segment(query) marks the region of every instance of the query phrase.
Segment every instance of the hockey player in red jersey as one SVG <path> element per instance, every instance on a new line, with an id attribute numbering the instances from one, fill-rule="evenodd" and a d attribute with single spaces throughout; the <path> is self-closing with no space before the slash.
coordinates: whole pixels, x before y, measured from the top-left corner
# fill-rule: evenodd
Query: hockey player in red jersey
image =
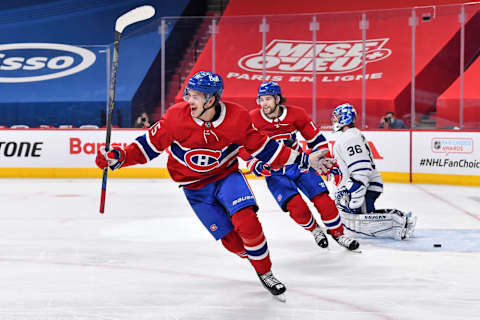
<path id="1" fill-rule="evenodd" d="M 220 101 L 224 88 L 223 81 L 219 75 L 209 72 L 202 71 L 195 74 L 187 83 L 184 94 L 185 102 L 178 103 L 169 108 L 159 121 L 150 128 L 147 133 L 139 137 L 124 149 L 116 148 L 107 152 L 103 149 L 97 153 L 96 163 L 101 168 L 110 167 L 112 170 L 137 164 L 142 164 L 152 160 L 165 150 L 169 153 L 167 167 L 172 179 L 181 185 L 189 202 L 199 219 L 216 240 L 220 240 L 226 249 L 250 261 L 264 286 L 275 296 L 281 295 L 287 288 L 272 274 L 268 246 L 256 213 L 258 206 L 245 178 L 239 169 L 237 157 L 239 149 L 243 146 L 247 151 L 274 168 L 278 168 L 295 163 L 306 168 L 310 166 L 317 169 L 333 161 L 320 152 L 308 155 L 300 153 L 277 142 L 254 129 L 247 110 L 239 105 Z"/>
<path id="2" fill-rule="evenodd" d="M 279 170 L 274 170 L 266 163 L 254 156 L 247 163 L 248 168 L 257 176 L 265 176 L 268 188 L 283 211 L 289 212 L 291 218 L 304 229 L 311 232 L 315 240 L 320 247 L 326 248 L 328 244 L 327 238 L 317 223 L 307 205 L 300 195 L 298 190 L 302 191 L 313 203 L 320 215 L 328 231 L 339 244 L 352 251 L 359 247 L 358 241 L 344 235 L 343 227 L 339 213 L 334 201 L 329 197 L 327 188 L 321 176 L 313 172 L 302 170 L 295 163 Z M 301 150 L 296 138 L 297 131 L 306 139 L 308 148 L 312 150 L 323 150 L 328 151 L 328 142 L 307 114 L 303 108 L 283 105 L 286 100 L 282 95 L 280 86 L 274 81 L 261 84 L 258 90 L 257 101 L 261 108 L 250 111 L 250 115 L 255 128 L 261 132 L 278 141 L 290 146 L 296 150 Z M 329 170 L 336 170 L 335 166 L 321 169 L 325 173 Z M 242 150 L 242 158 L 246 157 Z"/>

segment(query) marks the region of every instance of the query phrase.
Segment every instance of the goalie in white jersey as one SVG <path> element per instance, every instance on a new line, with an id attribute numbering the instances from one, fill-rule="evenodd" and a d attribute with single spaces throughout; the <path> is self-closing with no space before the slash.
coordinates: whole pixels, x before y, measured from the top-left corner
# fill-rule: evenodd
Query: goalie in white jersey
<path id="1" fill-rule="evenodd" d="M 360 235 L 383 238 L 393 238 L 401 240 L 410 238 L 415 228 L 416 218 L 409 213 L 405 213 L 395 209 L 375 209 L 375 201 L 383 191 L 383 182 L 381 176 L 376 167 L 372 157 L 368 142 L 360 131 L 355 126 L 356 112 L 351 104 L 343 104 L 336 107 L 332 114 L 332 121 L 333 131 L 341 133 L 333 146 L 333 153 L 339 167 L 341 179 L 334 179 L 339 184 L 335 196 L 337 205 L 345 228 L 358 236 Z"/>

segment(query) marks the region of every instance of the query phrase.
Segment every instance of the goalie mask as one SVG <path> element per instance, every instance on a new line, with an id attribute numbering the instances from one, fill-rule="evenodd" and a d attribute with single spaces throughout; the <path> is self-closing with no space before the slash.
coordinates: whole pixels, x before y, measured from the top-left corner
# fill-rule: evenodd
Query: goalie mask
<path id="1" fill-rule="evenodd" d="M 333 111 L 331 121 L 332 119 L 332 126 L 333 132 L 335 132 L 340 131 L 343 127 L 351 124 L 354 123 L 357 115 L 356 111 L 353 106 L 347 103 L 346 103 L 336 107 Z"/>

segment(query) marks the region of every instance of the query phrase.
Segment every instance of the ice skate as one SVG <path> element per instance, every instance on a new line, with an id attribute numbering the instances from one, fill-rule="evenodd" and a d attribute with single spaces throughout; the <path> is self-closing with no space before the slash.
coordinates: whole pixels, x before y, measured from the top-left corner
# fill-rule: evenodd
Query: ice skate
<path id="1" fill-rule="evenodd" d="M 341 235 L 341 236 L 334 238 L 337 242 L 340 245 L 344 247 L 353 252 L 357 252 L 359 253 L 362 251 L 358 250 L 359 246 L 360 245 L 358 241 L 345 235 Z"/>
<path id="2" fill-rule="evenodd" d="M 313 235 L 317 244 L 322 248 L 327 248 L 328 246 L 328 240 L 326 236 L 320 227 L 317 224 L 317 227 L 310 232 L 313 234 Z"/>
<path id="3" fill-rule="evenodd" d="M 271 271 L 268 272 L 264 274 L 258 274 L 260 280 L 265 288 L 277 299 L 283 302 L 287 301 L 286 300 L 284 293 L 286 291 L 286 287 L 275 277 Z"/>

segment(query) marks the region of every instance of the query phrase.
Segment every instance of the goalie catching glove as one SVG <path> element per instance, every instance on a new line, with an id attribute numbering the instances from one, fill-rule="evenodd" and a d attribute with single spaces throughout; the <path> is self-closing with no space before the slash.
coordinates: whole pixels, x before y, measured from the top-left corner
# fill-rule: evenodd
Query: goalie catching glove
<path id="1" fill-rule="evenodd" d="M 106 147 L 102 147 L 98 150 L 96 160 L 96 164 L 100 169 L 104 169 L 108 166 L 112 170 L 118 169 L 122 166 L 124 162 L 126 157 L 126 153 L 123 149 L 116 147 L 107 152 L 105 148 Z"/>
<path id="2" fill-rule="evenodd" d="M 342 187 L 336 192 L 335 199 L 336 204 L 346 213 L 357 213 L 361 212 L 361 208 L 365 200 L 366 188 L 363 184 L 355 180 L 350 178 L 346 183 L 344 187 Z"/>

